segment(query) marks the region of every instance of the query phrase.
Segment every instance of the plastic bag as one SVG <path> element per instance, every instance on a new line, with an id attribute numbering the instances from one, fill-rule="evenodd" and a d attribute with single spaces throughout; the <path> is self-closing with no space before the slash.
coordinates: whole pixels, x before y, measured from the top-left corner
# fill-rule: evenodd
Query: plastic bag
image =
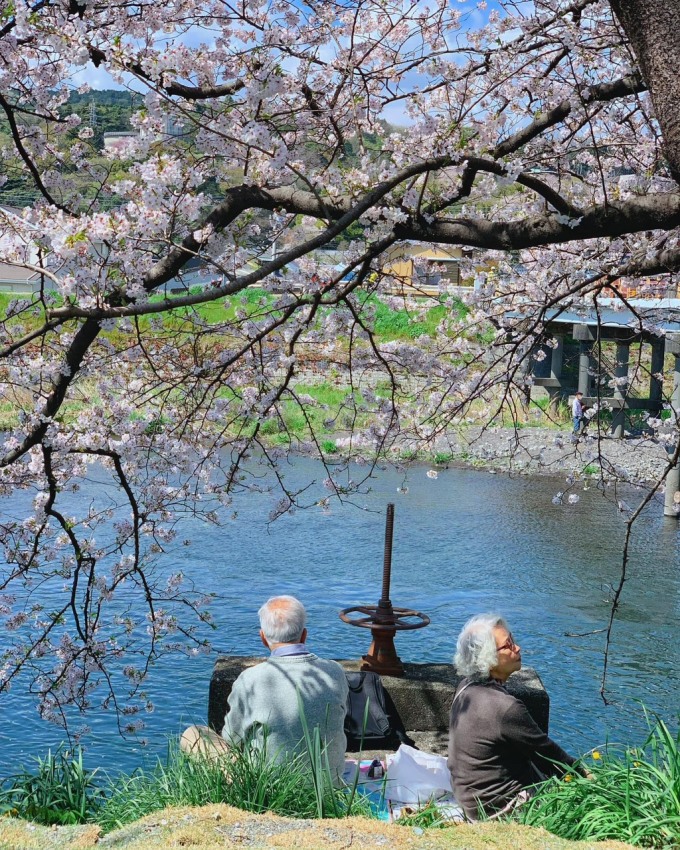
<path id="1" fill-rule="evenodd" d="M 385 796 L 388 800 L 417 804 L 452 794 L 451 778 L 445 757 L 421 751 L 402 744 L 397 751 L 388 765 L 385 784 Z"/>

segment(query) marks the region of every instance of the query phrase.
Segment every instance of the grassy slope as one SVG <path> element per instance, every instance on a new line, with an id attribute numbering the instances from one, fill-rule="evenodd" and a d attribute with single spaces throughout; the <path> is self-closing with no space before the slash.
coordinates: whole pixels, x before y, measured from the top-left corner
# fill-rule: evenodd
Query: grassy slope
<path id="1" fill-rule="evenodd" d="M 542 830 L 513 824 L 493 824 L 463 825 L 420 833 L 413 829 L 362 818 L 351 818 L 340 821 L 297 821 L 270 815 L 254 815 L 223 805 L 213 805 L 204 807 L 168 809 L 151 815 L 110 834 L 102 841 L 96 826 L 50 828 L 37 826 L 13 819 L 0 820 L 0 850 L 49 850 L 68 847 L 74 850 L 97 850 L 102 847 L 111 847 L 117 850 L 176 850 L 189 847 L 204 850 L 233 850 L 237 848 L 297 848 L 301 850 L 334 849 L 354 847 L 367 850 L 442 850 L 458 848 L 468 850 L 584 850 L 591 847 L 600 850 L 623 850 L 630 845 L 611 841 L 599 843 L 565 841 Z"/>
<path id="2" fill-rule="evenodd" d="M 433 306 L 422 321 L 414 321 L 406 310 L 392 310 L 376 301 L 376 335 L 380 342 L 399 339 L 414 339 L 423 334 L 434 334 L 447 308 L 441 306 Z M 336 421 L 348 393 L 347 389 L 339 389 L 321 380 L 314 386 L 298 385 L 297 391 L 313 396 L 323 407 L 308 409 L 307 414 L 319 437 L 329 436 L 342 428 L 342 422 Z M 194 311 L 209 324 L 222 323 L 234 319 L 237 307 L 243 309 L 255 318 L 267 313 L 273 297 L 262 290 L 251 288 L 225 304 L 225 299 L 201 305 Z M 275 421 L 267 423 L 262 433 L 271 443 L 287 445 L 290 434 L 299 439 L 309 439 L 309 433 L 303 414 L 294 402 L 287 401 L 282 404 L 285 427 L 279 427 Z M 0 397 L 0 431 L 17 427 L 16 407 L 11 398 Z M 182 310 L 164 315 L 164 326 L 169 332 L 182 330 L 187 312 Z M 27 330 L 37 327 L 42 320 L 41 316 L 25 314 L 16 320 Z M 82 407 L 72 396 L 64 406 L 62 417 L 76 416 Z M 124 347 L 129 340 L 117 330 L 104 334 L 114 345 Z M 16 298 L 0 292 L 0 319 L 5 317 L 10 302 Z M 143 316 L 139 321 L 141 328 L 147 327 L 150 319 Z M 96 389 L 88 386 L 87 396 L 92 398 Z M 334 421 L 330 427 L 323 427 L 324 420 Z M 328 448 L 333 451 L 331 442 Z"/>

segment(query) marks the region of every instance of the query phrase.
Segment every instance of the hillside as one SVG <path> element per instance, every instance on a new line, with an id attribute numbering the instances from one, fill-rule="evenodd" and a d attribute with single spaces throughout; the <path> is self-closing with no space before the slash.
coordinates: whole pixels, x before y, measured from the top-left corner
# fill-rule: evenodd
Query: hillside
<path id="1" fill-rule="evenodd" d="M 131 130 L 130 117 L 142 105 L 142 96 L 128 91 L 105 90 L 99 91 L 93 90 L 84 94 L 73 91 L 68 102 L 62 109 L 62 115 L 66 116 L 74 113 L 80 116 L 84 125 L 93 127 L 94 135 L 91 142 L 95 148 L 102 149 L 104 133 Z M 29 177 L 9 158 L 3 164 L 3 173 L 8 179 L 0 188 L 0 204 L 21 207 L 31 205 L 38 198 L 38 193 Z M 0 150 L 13 145 L 8 122 L 3 113 L 0 117 Z M 23 119 L 28 125 L 37 123 L 36 119 L 23 115 Z M 78 133 L 70 133 L 66 142 L 75 142 Z M 85 196 L 89 187 L 81 179 Z M 78 175 L 74 171 L 73 182 L 79 181 Z M 67 174 L 69 169 L 63 169 Z"/>

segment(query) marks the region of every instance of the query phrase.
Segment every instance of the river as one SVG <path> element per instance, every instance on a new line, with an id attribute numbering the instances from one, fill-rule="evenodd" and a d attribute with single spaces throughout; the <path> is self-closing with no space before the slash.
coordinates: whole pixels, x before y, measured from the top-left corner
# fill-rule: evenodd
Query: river
<path id="1" fill-rule="evenodd" d="M 185 521 L 161 564 L 169 574 L 181 568 L 201 589 L 218 594 L 212 612 L 218 627 L 212 638 L 216 651 L 244 655 L 261 653 L 255 612 L 263 600 L 274 593 L 295 593 L 308 605 L 309 641 L 315 652 L 330 657 L 357 657 L 368 648 L 368 632 L 341 623 L 338 609 L 360 603 L 375 603 L 380 595 L 385 504 L 396 503 L 392 590 L 392 603 L 422 610 L 433 619 L 429 628 L 397 636 L 397 648 L 404 661 L 450 661 L 458 630 L 470 614 L 493 609 L 505 615 L 521 647 L 524 663 L 537 669 L 551 697 L 551 735 L 567 749 L 577 754 L 609 740 L 639 745 L 646 730 L 642 704 L 674 725 L 680 665 L 680 634 L 677 629 L 680 582 L 677 522 L 664 519 L 657 501 L 639 518 L 632 544 L 629 578 L 614 633 L 609 679 L 612 705 L 605 706 L 599 695 L 604 643 L 603 634 L 569 638 L 566 633 L 589 633 L 606 626 L 612 587 L 620 573 L 624 518 L 592 483 L 575 505 L 554 505 L 551 497 L 564 487 L 564 478 L 509 477 L 471 469 L 441 469 L 436 480 L 426 475 L 427 467 L 415 465 L 405 474 L 390 468 L 376 472 L 368 492 L 327 511 L 315 506 L 269 524 L 270 496 L 249 493 L 236 500 L 237 516 L 218 527 L 195 520 Z M 153 670 L 146 688 L 156 709 L 146 716 L 145 745 L 119 737 L 112 713 L 94 712 L 88 719 L 93 732 L 85 739 L 87 766 L 130 771 L 164 753 L 169 739 L 190 722 L 205 722 L 209 680 L 214 656 L 164 658 Z M 19 684 L 0 698 L 0 777 L 58 745 L 64 732 L 40 719 L 34 705 Z M 316 479 L 308 500 L 329 494 L 322 489 L 323 469 L 311 459 L 295 458 L 287 467 L 288 484 Z M 12 515 L 19 509 L 17 501 L 0 503 L 1 511 Z M 629 491 L 625 498 L 631 505 L 639 495 Z"/>

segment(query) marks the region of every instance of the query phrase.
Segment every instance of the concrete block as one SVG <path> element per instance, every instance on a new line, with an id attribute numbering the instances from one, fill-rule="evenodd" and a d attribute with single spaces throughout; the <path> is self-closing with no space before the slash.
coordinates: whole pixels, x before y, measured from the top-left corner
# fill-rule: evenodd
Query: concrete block
<path id="1" fill-rule="evenodd" d="M 549 388 L 554 389 L 558 389 L 562 387 L 562 382 L 560 379 L 552 377 L 537 377 L 533 376 L 532 379 L 532 385 L 538 387 Z"/>
<path id="2" fill-rule="evenodd" d="M 460 679 L 450 664 L 416 664 L 406 663 L 404 678 L 383 677 L 383 685 L 392 698 L 407 731 L 418 733 L 437 733 L 440 737 L 448 728 L 449 712 L 455 689 Z M 222 728 L 227 708 L 227 701 L 233 683 L 242 670 L 261 662 L 261 658 L 235 656 L 219 656 L 216 661 L 210 683 L 208 713 L 209 727 L 219 732 Z M 507 684 L 508 691 L 524 702 L 535 721 L 547 733 L 549 725 L 549 698 L 537 673 L 533 668 L 526 667 L 510 677 Z M 359 661 L 338 660 L 345 670 L 352 671 L 359 669 Z M 418 740 L 420 734 L 412 736 Z"/>
<path id="3" fill-rule="evenodd" d="M 594 342 L 597 338 L 597 326 L 590 326 L 586 324 L 573 324 L 573 339 L 578 341 L 587 342 Z"/>

